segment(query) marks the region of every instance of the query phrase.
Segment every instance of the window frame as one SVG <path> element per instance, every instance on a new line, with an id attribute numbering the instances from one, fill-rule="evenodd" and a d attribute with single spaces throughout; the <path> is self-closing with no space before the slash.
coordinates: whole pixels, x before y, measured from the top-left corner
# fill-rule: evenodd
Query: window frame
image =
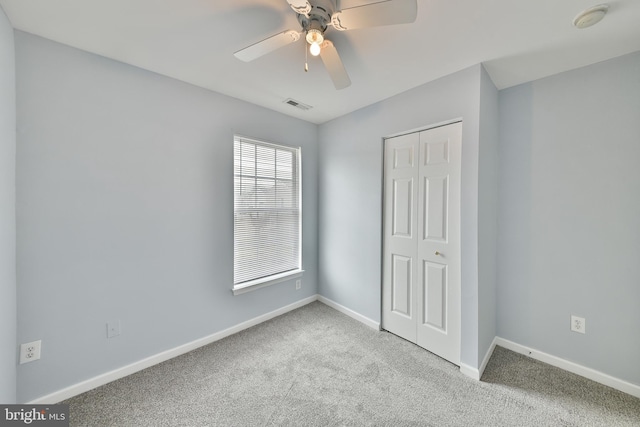
<path id="1" fill-rule="evenodd" d="M 303 216 L 302 189 L 302 170 L 301 166 L 302 148 L 269 142 L 237 134 L 234 134 L 233 143 L 234 152 L 233 165 L 233 180 L 234 184 L 233 195 L 234 208 L 233 229 L 234 253 L 233 252 L 234 274 L 232 291 L 235 296 L 241 294 L 275 284 L 301 277 L 305 271 L 302 268 L 302 249 L 303 237 L 302 220 Z M 297 186 L 298 235 L 297 237 L 298 243 L 297 268 L 265 276 L 236 283 L 235 273 L 236 263 L 236 242 L 237 238 L 236 231 L 236 179 L 238 175 L 236 173 L 236 144 L 240 142 L 244 142 L 252 144 L 257 147 L 260 146 L 285 150 L 293 153 L 295 158 L 295 167 Z"/>

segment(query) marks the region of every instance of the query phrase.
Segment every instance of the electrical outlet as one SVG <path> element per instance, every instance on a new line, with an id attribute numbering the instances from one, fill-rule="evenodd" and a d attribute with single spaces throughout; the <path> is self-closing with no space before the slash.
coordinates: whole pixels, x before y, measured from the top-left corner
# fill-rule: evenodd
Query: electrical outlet
<path id="1" fill-rule="evenodd" d="M 121 334 L 120 320 L 115 320 L 107 322 L 107 338 L 112 338 Z"/>
<path id="2" fill-rule="evenodd" d="M 41 355 L 41 340 L 38 340 L 20 345 L 20 359 L 19 363 L 22 364 L 34 361 L 40 359 Z"/>
<path id="3" fill-rule="evenodd" d="M 576 332 L 583 334 L 587 333 L 586 332 L 586 322 L 585 318 L 580 317 L 573 315 L 571 315 L 571 331 Z"/>
<path id="4" fill-rule="evenodd" d="M 301 280 L 296 280 L 296 285 L 295 283 L 296 289 L 296 290 L 300 290 L 301 288 Z"/>

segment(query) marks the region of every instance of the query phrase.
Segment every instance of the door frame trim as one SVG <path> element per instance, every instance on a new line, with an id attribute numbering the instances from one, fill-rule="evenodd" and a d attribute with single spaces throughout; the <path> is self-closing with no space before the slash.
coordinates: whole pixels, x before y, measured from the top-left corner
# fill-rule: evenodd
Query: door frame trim
<path id="1" fill-rule="evenodd" d="M 387 135 L 383 137 L 383 143 L 388 139 L 409 134 L 419 132 L 425 131 L 441 127 L 460 122 L 463 122 L 463 117 L 452 119 L 444 121 L 431 124 L 425 126 L 403 131 L 396 133 Z"/>

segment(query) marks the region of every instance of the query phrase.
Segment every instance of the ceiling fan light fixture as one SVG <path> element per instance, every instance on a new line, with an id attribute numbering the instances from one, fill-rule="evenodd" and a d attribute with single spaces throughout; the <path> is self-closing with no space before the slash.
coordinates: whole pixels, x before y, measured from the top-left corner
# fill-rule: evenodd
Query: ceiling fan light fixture
<path id="1" fill-rule="evenodd" d="M 324 41 L 324 37 L 321 31 L 317 29 L 308 29 L 306 36 L 306 41 L 310 44 L 309 52 L 314 56 L 319 56 L 321 49 L 321 45 Z"/>
<path id="2" fill-rule="evenodd" d="M 307 32 L 306 37 L 306 41 L 311 45 L 315 43 L 319 45 L 325 40 L 321 31 L 316 29 L 309 29 Z"/>
<path id="3" fill-rule="evenodd" d="M 351 85 L 351 81 L 336 48 L 331 41 L 324 38 L 324 34 L 330 24 L 337 30 L 353 29 L 413 23 L 417 16 L 417 0 L 369 0 L 368 4 L 348 8 L 340 11 L 340 3 L 336 0 L 285 0 L 297 14 L 297 20 L 300 25 L 301 31 L 287 30 L 250 45 L 234 53 L 238 59 L 248 62 L 292 43 L 304 34 L 309 47 L 305 46 L 305 71 L 308 71 L 308 53 L 320 57 L 336 89 L 343 89 Z"/>
<path id="4" fill-rule="evenodd" d="M 311 44 L 309 49 L 312 56 L 317 56 L 320 54 L 321 50 L 320 44 L 316 42 L 315 42 Z"/>

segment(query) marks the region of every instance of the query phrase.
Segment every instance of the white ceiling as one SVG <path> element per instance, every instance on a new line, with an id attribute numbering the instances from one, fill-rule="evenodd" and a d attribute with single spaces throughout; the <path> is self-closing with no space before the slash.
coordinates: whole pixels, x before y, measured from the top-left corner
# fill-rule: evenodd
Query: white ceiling
<path id="1" fill-rule="evenodd" d="M 310 72 L 304 73 L 304 45 L 303 40 L 246 64 L 232 56 L 235 51 L 286 29 L 300 30 L 295 14 L 284 0 L 0 0 L 14 28 L 212 90 L 315 123 L 321 123 L 446 75 L 482 62 L 499 89 L 640 50 L 640 0 L 608 0 L 609 12 L 603 21 L 593 27 L 579 30 L 572 26 L 572 20 L 582 10 L 598 4 L 598 0 L 418 0 L 418 15 L 416 23 L 339 32 L 330 27 L 325 35 L 335 43 L 353 83 L 341 91 L 335 89 L 319 58 L 309 57 Z M 305 112 L 283 103 L 287 97 L 314 107 Z M 341 0 L 341 9 L 374 2 L 378 0 Z"/>

